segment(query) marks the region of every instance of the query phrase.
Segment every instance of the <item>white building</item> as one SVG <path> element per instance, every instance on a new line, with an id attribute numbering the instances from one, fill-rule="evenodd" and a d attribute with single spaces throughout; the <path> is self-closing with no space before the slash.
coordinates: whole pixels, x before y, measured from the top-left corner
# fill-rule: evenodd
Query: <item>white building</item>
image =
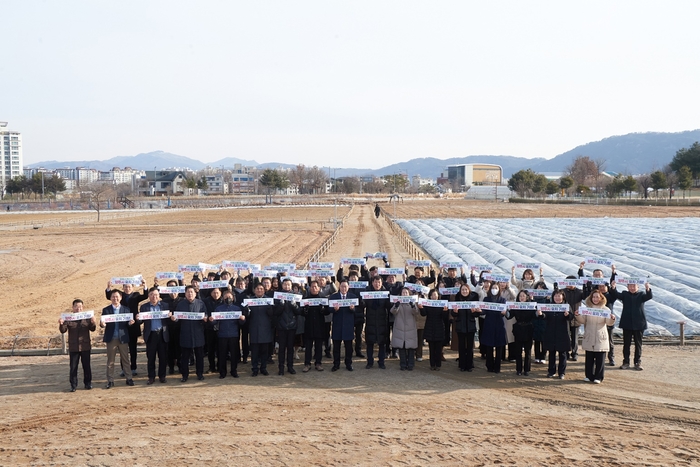
<path id="1" fill-rule="evenodd" d="M 8 122 L 0 122 L 0 194 L 4 194 L 8 182 L 15 177 L 23 175 L 23 162 L 21 133 L 6 129 Z"/>
<path id="2" fill-rule="evenodd" d="M 95 169 L 88 168 L 82 167 L 76 167 L 75 172 L 77 182 L 80 187 L 85 185 L 99 180 L 99 171 Z"/>
<path id="3" fill-rule="evenodd" d="M 427 185 L 434 186 L 436 185 L 436 179 L 421 178 L 420 175 L 414 175 L 411 180 L 411 183 L 412 187 L 418 189 L 423 186 Z"/>
<path id="4" fill-rule="evenodd" d="M 213 175 L 209 175 L 205 176 L 208 188 L 204 191 L 208 194 L 216 194 L 220 195 L 229 193 L 229 185 L 225 182 L 223 174 L 217 174 Z"/>

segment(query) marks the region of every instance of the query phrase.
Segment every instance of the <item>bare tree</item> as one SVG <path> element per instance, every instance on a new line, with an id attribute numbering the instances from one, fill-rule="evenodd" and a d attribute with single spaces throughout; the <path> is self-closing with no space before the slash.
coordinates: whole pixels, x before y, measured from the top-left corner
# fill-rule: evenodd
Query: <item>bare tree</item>
<path id="1" fill-rule="evenodd" d="M 313 167 L 307 170 L 307 179 L 308 185 L 311 191 L 315 194 L 317 194 L 325 191 L 326 184 L 328 180 L 328 176 L 326 172 L 322 169 L 317 166 L 313 166 Z"/>
<path id="2" fill-rule="evenodd" d="M 91 208 L 97 210 L 97 221 L 100 222 L 101 207 L 101 203 L 105 202 L 109 197 L 113 196 L 116 192 L 113 184 L 101 182 L 93 182 L 88 184 L 84 187 L 85 191 L 84 192 L 89 198 Z"/>
<path id="3" fill-rule="evenodd" d="M 600 180 L 603 173 L 607 165 L 607 160 L 603 158 L 598 158 L 594 160 L 595 168 L 594 178 L 595 182 L 596 193 L 598 193 L 601 188 L 600 184 Z"/>
<path id="4" fill-rule="evenodd" d="M 648 188 L 650 188 L 652 184 L 651 178 L 648 174 L 644 174 L 637 177 L 637 183 L 644 196 L 644 199 L 648 199 Z"/>
<path id="5" fill-rule="evenodd" d="M 307 183 L 308 171 L 303 164 L 299 164 L 294 168 L 289 171 L 289 183 L 298 187 L 298 194 L 304 194 Z"/>
<path id="6" fill-rule="evenodd" d="M 565 169 L 567 174 L 573 179 L 576 185 L 587 185 L 587 180 L 596 177 L 598 173 L 597 164 L 589 156 L 577 156 L 575 160 Z"/>

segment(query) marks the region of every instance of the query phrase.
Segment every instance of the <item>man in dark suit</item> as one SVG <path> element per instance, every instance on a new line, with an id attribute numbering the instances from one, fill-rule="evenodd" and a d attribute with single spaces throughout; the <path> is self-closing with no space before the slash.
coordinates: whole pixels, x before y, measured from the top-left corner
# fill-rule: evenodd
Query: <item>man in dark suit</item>
<path id="1" fill-rule="evenodd" d="M 190 357 L 194 352 L 195 362 L 195 367 L 198 380 L 204 380 L 204 369 L 203 354 L 205 341 L 204 334 L 204 324 L 207 319 L 206 314 L 206 307 L 203 301 L 196 298 L 197 291 L 194 286 L 190 285 L 185 288 L 185 300 L 179 301 L 176 307 L 176 312 L 202 313 L 204 317 L 200 320 L 181 320 L 180 339 L 181 353 L 180 368 L 182 377 L 180 382 L 187 382 L 189 375 L 189 363 Z M 177 321 L 174 315 L 171 319 Z"/>
<path id="2" fill-rule="evenodd" d="M 143 290 L 142 294 L 134 290 L 133 284 L 124 284 L 122 293 L 121 305 L 128 307 L 134 317 L 139 311 L 139 303 L 148 298 L 146 281 L 142 281 L 141 286 Z M 129 342 L 130 366 L 132 375 L 137 376 L 137 341 L 139 336 L 141 336 L 141 330 L 140 323 L 134 320 L 134 324 L 129 326 Z M 111 298 L 112 285 L 110 281 L 105 292 L 107 300 Z M 121 377 L 125 375 L 124 367 L 122 373 Z"/>
<path id="3" fill-rule="evenodd" d="M 169 319 L 158 318 L 143 320 L 143 337 L 146 344 L 147 364 L 148 380 L 147 384 L 150 385 L 154 383 L 156 374 L 155 365 L 156 354 L 158 358 L 158 376 L 161 383 L 166 383 L 167 353 L 169 338 Z M 141 306 L 139 314 L 136 315 L 136 320 L 140 321 L 141 317 L 141 313 L 166 311 L 171 315 L 167 304 L 161 302 L 158 287 L 152 287 L 148 293 L 149 301 Z"/>
<path id="4" fill-rule="evenodd" d="M 331 310 L 333 317 L 332 329 L 333 351 L 333 357 L 334 363 L 331 371 L 337 371 L 340 366 L 340 346 L 342 341 L 345 348 L 345 363 L 347 371 L 353 371 L 352 361 L 353 351 L 352 341 L 354 337 L 355 323 L 355 306 L 339 306 L 336 302 Z M 330 296 L 329 300 L 355 299 L 359 298 L 354 294 L 349 292 L 349 285 L 347 280 L 343 280 L 340 284 L 339 288 L 339 292 Z"/>
<path id="5" fill-rule="evenodd" d="M 103 340 L 107 345 L 107 368 L 106 370 L 107 382 L 105 389 L 109 389 L 114 386 L 114 364 L 117 351 L 119 352 L 122 366 L 126 377 L 126 383 L 129 387 L 134 385 L 129 362 L 129 326 L 134 324 L 135 320 L 105 323 L 101 318 L 100 326 L 105 329 Z M 111 304 L 102 310 L 102 316 L 117 314 L 129 314 L 130 310 L 125 306 L 121 305 L 122 293 L 117 290 L 111 290 L 110 296 Z"/>

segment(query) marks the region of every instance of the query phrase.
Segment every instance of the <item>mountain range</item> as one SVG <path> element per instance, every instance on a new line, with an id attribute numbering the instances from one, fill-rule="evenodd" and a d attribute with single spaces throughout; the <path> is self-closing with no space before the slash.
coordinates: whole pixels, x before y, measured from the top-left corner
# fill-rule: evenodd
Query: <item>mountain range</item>
<path id="1" fill-rule="evenodd" d="M 489 163 L 501 165 L 505 179 L 520 170 L 529 168 L 538 173 L 561 172 L 579 155 L 587 156 L 594 160 L 605 159 L 605 171 L 633 175 L 650 172 L 662 168 L 671 161 L 678 150 L 689 147 L 695 142 L 700 140 L 700 129 L 688 131 L 671 133 L 650 132 L 608 137 L 602 140 L 581 145 L 550 159 L 540 158 L 530 159 L 506 155 L 473 155 L 448 159 L 426 158 L 417 158 L 376 169 L 350 168 L 333 168 L 336 177 L 359 175 L 384 175 L 396 173 L 406 173 L 410 176 L 419 175 L 424 178 L 435 178 L 445 172 L 448 165 L 475 163 Z M 259 164 L 255 161 L 228 157 L 214 162 L 206 163 L 183 156 L 160 151 L 154 151 L 133 156 L 121 156 L 101 161 L 97 160 L 85 161 L 46 161 L 28 165 L 29 168 L 41 167 L 52 169 L 67 167 L 88 167 L 105 171 L 117 167 L 129 167 L 142 170 L 173 168 L 199 170 L 208 167 L 233 168 L 235 164 L 265 168 L 292 168 L 295 164 L 273 163 Z"/>

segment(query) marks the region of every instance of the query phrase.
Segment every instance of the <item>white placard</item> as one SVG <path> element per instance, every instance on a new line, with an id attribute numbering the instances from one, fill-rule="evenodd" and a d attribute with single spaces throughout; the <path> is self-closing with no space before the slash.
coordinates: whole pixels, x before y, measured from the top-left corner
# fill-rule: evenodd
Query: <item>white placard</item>
<path id="1" fill-rule="evenodd" d="M 410 290 L 425 294 L 429 293 L 430 289 L 429 287 L 420 285 L 408 282 L 407 282 L 403 284 L 405 288 L 407 288 Z"/>
<path id="2" fill-rule="evenodd" d="M 471 269 L 477 271 L 492 271 L 496 267 L 492 264 L 475 264 L 471 266 Z"/>
<path id="3" fill-rule="evenodd" d="M 302 299 L 302 295 L 292 294 L 294 293 L 280 292 L 274 292 L 274 299 L 287 301 L 294 302 L 298 302 Z"/>
<path id="4" fill-rule="evenodd" d="M 274 262 L 269 264 L 269 269 L 274 269 L 280 271 L 292 271 L 296 269 L 296 264 L 294 263 L 280 263 Z"/>
<path id="5" fill-rule="evenodd" d="M 328 300 L 328 305 L 332 307 L 333 307 L 337 304 L 340 307 L 358 306 L 359 304 L 359 300 L 357 299 L 346 299 L 348 298 L 344 299 Z"/>
<path id="6" fill-rule="evenodd" d="M 202 270 L 199 265 L 178 265 L 178 271 L 180 272 L 193 273 L 197 273 L 202 272 Z"/>
<path id="7" fill-rule="evenodd" d="M 366 259 L 364 258 L 341 258 L 341 265 L 353 265 L 353 264 L 361 266 L 362 265 L 366 265 Z"/>
<path id="8" fill-rule="evenodd" d="M 485 302 L 482 301 L 473 303 L 478 304 L 476 307 L 482 310 L 502 312 L 503 311 L 507 311 L 507 305 L 504 303 L 499 303 Z"/>
<path id="9" fill-rule="evenodd" d="M 168 319 L 170 311 L 166 310 L 157 311 L 139 312 L 139 320 L 143 321 L 147 320 L 160 319 Z"/>
<path id="10" fill-rule="evenodd" d="M 457 301 L 455 302 L 450 302 L 450 308 L 454 310 L 463 309 L 468 309 L 479 308 L 479 306 L 478 306 L 480 302 L 476 301 Z"/>
<path id="11" fill-rule="evenodd" d="M 314 269 L 316 270 L 312 270 L 313 275 L 319 277 L 323 277 L 334 276 L 336 272 L 332 269 Z"/>
<path id="12" fill-rule="evenodd" d="M 185 286 L 159 286 L 158 289 L 160 294 L 176 294 L 185 293 Z"/>
<path id="13" fill-rule="evenodd" d="M 506 283 L 510 281 L 510 275 L 504 274 L 494 274 L 488 273 L 483 275 L 483 279 L 486 280 L 494 282 L 506 282 Z"/>
<path id="14" fill-rule="evenodd" d="M 576 287 L 582 285 L 583 281 L 582 279 L 561 279 L 553 281 L 561 288 L 571 286 Z"/>
<path id="15" fill-rule="evenodd" d="M 533 297 L 547 297 L 551 295 L 552 291 L 545 289 L 522 289 L 524 290 L 530 295 Z"/>
<path id="16" fill-rule="evenodd" d="M 60 318 L 66 321 L 79 321 L 85 319 L 89 319 L 94 317 L 94 310 L 88 310 L 83 312 L 73 313 L 62 313 Z"/>
<path id="17" fill-rule="evenodd" d="M 249 262 L 241 261 L 235 261 L 224 260 L 222 263 L 223 268 L 228 269 L 238 270 L 238 271 L 242 270 L 246 270 L 250 269 L 250 264 Z"/>
<path id="18" fill-rule="evenodd" d="M 137 285 L 137 286 L 141 284 L 143 280 L 142 275 L 136 275 L 138 276 L 126 277 L 112 277 L 110 281 L 112 285 Z"/>
<path id="19" fill-rule="evenodd" d="M 315 270 L 319 270 L 327 269 L 334 270 L 335 268 L 335 263 L 331 262 L 310 262 L 309 265 L 309 269 Z"/>
<path id="20" fill-rule="evenodd" d="M 585 282 L 589 282 L 593 285 L 607 285 L 609 281 L 605 278 L 588 277 L 584 279 Z"/>
<path id="21" fill-rule="evenodd" d="M 292 277 L 301 278 L 306 278 L 312 276 L 313 272 L 315 271 L 307 270 L 295 270 L 290 272 L 290 276 Z"/>
<path id="22" fill-rule="evenodd" d="M 391 295 L 389 300 L 393 303 L 416 303 L 418 298 L 417 296 L 413 295 L 406 296 L 400 295 L 401 296 Z"/>
<path id="23" fill-rule="evenodd" d="M 448 269 L 452 268 L 457 269 L 466 268 L 467 266 L 465 263 L 461 262 L 441 262 L 440 264 L 440 268 L 443 269 Z"/>
<path id="24" fill-rule="evenodd" d="M 423 305 L 421 306 L 434 307 L 443 308 L 449 305 L 447 300 L 437 300 L 419 299 L 418 304 Z"/>
<path id="25" fill-rule="evenodd" d="M 260 298 L 256 298 L 244 299 L 243 302 L 243 306 L 258 306 L 273 305 L 274 303 L 274 299 L 270 297 L 264 297 Z"/>
<path id="26" fill-rule="evenodd" d="M 582 315 L 605 318 L 607 319 L 611 317 L 611 311 L 607 308 L 591 308 L 584 306 L 586 305 L 581 305 L 578 310 L 578 314 Z"/>
<path id="27" fill-rule="evenodd" d="M 118 314 L 109 314 L 101 316 L 101 321 L 105 323 L 122 322 L 128 322 L 133 320 L 133 313 L 120 313 Z"/>
<path id="28" fill-rule="evenodd" d="M 565 312 L 570 311 L 569 304 L 541 304 L 537 303 L 537 309 L 542 312 Z"/>
<path id="29" fill-rule="evenodd" d="M 538 271 L 541 267 L 541 263 L 534 262 L 532 263 L 517 263 L 515 266 L 516 269 L 530 269 L 534 271 Z"/>
<path id="30" fill-rule="evenodd" d="M 630 284 L 642 285 L 646 284 L 648 280 L 648 278 L 635 277 L 631 277 L 627 278 L 616 277 L 615 282 L 619 285 L 632 285 Z"/>
<path id="31" fill-rule="evenodd" d="M 378 274 L 381 275 L 401 275 L 405 273 L 405 270 L 401 268 L 378 268 Z"/>
<path id="32" fill-rule="evenodd" d="M 406 260 L 406 265 L 409 267 L 420 267 L 429 268 L 432 264 L 430 260 L 414 260 L 408 259 L 410 260 Z"/>
<path id="33" fill-rule="evenodd" d="M 215 320 L 231 320 L 240 319 L 242 315 L 242 311 L 229 311 L 225 312 L 212 312 L 211 317 Z"/>
<path id="34" fill-rule="evenodd" d="M 224 288 L 228 287 L 229 283 L 227 280 L 216 280 L 214 281 L 204 281 L 200 282 L 200 284 L 199 288 L 203 290 L 218 288 Z"/>
<path id="35" fill-rule="evenodd" d="M 205 316 L 205 313 L 191 312 L 184 312 L 176 311 L 172 313 L 174 317 L 179 320 L 203 320 Z"/>
<path id="36" fill-rule="evenodd" d="M 354 289 L 363 289 L 368 287 L 370 282 L 366 281 L 349 281 L 348 284 L 349 288 Z"/>
<path id="37" fill-rule="evenodd" d="M 588 257 L 590 258 L 585 258 L 585 263 L 589 265 L 603 265 L 608 267 L 612 267 L 613 262 L 612 260 L 607 258 L 593 257 Z"/>
<path id="38" fill-rule="evenodd" d="M 302 299 L 300 303 L 300 306 L 327 306 L 328 304 L 328 299 L 326 298 L 310 298 L 306 299 Z"/>
<path id="39" fill-rule="evenodd" d="M 507 303 L 506 301 L 507 308 L 510 310 L 533 310 L 537 309 L 537 302 L 512 302 L 508 301 Z"/>
<path id="40" fill-rule="evenodd" d="M 216 270 L 220 269 L 221 265 L 222 264 L 212 264 L 200 262 L 198 264 L 199 266 L 202 271 L 207 270 Z"/>
<path id="41" fill-rule="evenodd" d="M 389 291 L 363 291 L 365 292 L 360 292 L 361 297 L 366 300 L 373 299 L 383 299 L 388 298 L 389 295 Z"/>
<path id="42" fill-rule="evenodd" d="M 155 277 L 158 280 L 183 280 L 184 278 L 184 274 L 180 272 L 156 272 Z"/>
<path id="43" fill-rule="evenodd" d="M 461 287 L 450 287 L 448 288 L 439 288 L 439 293 L 442 295 L 455 295 L 459 293 Z"/>
<path id="44" fill-rule="evenodd" d="M 383 258 L 387 256 L 387 253 L 385 252 L 376 252 L 374 253 L 369 252 L 365 253 L 365 258 L 383 259 Z"/>

